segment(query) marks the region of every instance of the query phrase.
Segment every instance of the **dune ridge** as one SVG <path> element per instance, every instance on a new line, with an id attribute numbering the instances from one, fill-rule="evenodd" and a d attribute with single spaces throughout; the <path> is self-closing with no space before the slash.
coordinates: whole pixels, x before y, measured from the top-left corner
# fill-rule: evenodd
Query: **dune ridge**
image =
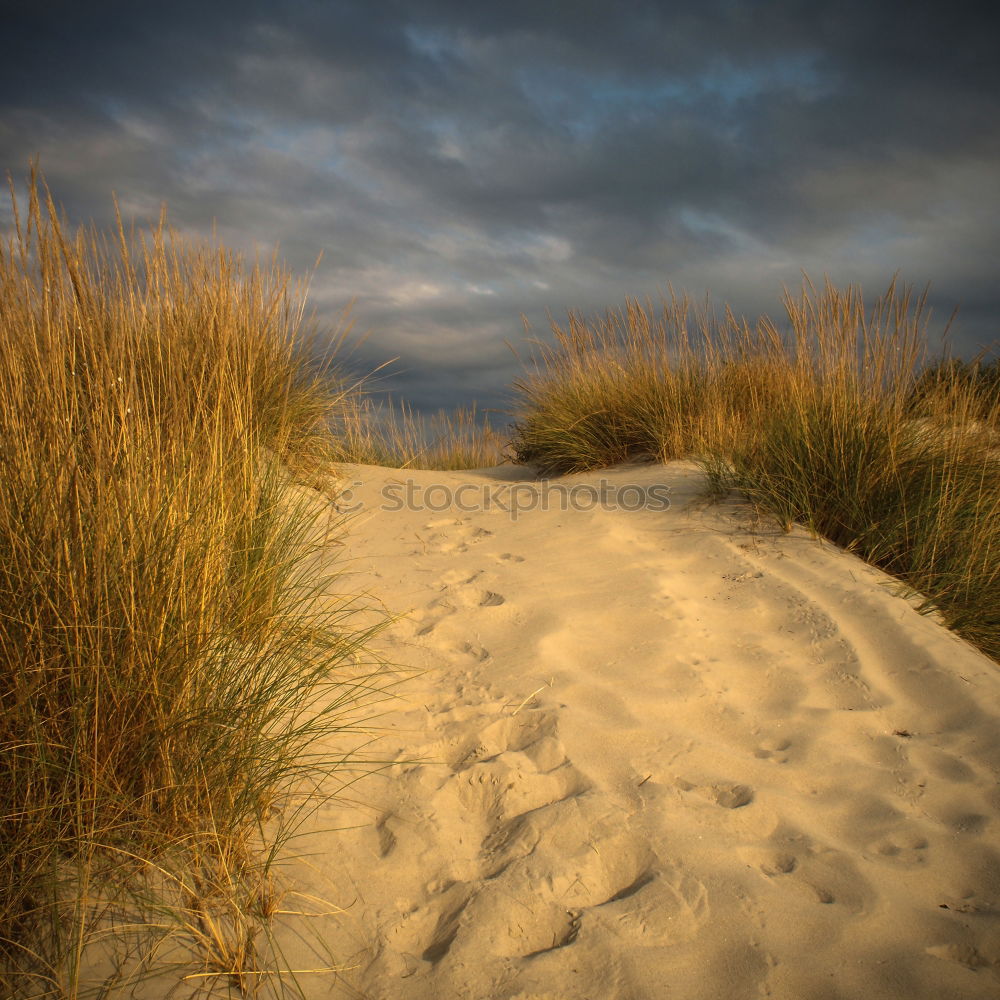
<path id="1" fill-rule="evenodd" d="M 372 998 L 501 998 L 505 1000 L 794 997 L 801 998 L 995 997 L 1000 989 L 1000 671 L 990 659 L 916 610 L 884 573 L 796 528 L 789 534 L 755 521 L 736 498 L 710 507 L 698 500 L 704 477 L 692 463 L 626 466 L 557 480 L 564 486 L 670 488 L 670 509 L 532 510 L 514 520 L 502 509 L 383 510 L 385 486 L 509 488 L 525 470 L 444 473 L 346 467 L 355 513 L 348 529 L 354 586 L 372 588 L 396 611 L 410 612 L 386 637 L 389 656 L 426 671 L 406 685 L 387 725 L 381 749 L 399 762 L 323 807 L 303 844 L 316 892 L 350 907 L 323 935 L 334 954 L 350 960 L 339 987 Z"/>

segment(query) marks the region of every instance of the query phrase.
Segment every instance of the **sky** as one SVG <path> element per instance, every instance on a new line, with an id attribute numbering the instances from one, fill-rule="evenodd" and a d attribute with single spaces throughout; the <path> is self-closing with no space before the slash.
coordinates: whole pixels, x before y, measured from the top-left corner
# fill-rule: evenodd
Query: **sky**
<path id="1" fill-rule="evenodd" d="M 251 258 L 278 252 L 294 275 L 312 274 L 308 301 L 331 334 L 351 300 L 355 333 L 368 335 L 347 360 L 360 374 L 398 357 L 377 383 L 423 411 L 472 402 L 504 411 L 530 345 L 521 316 L 538 339 L 570 309 L 591 316 L 674 289 L 749 317 L 782 317 L 782 289 L 799 290 L 804 271 L 817 283 L 859 284 L 872 302 L 896 274 L 919 293 L 930 282 L 928 336 L 936 352 L 951 311 L 950 350 L 961 357 L 1000 344 L 1000 14 L 983 5 L 796 0 L 621 0 L 489 0 L 199 0 L 156 4 L 51 0 L 43 4 L 4 3 L 4 58 L 0 63 L 0 167 L 22 185 L 34 157 L 71 223 L 111 227 L 114 191 L 127 221 L 154 223 L 165 201 L 171 226 L 194 240 L 217 239 Z M 10 204 L 0 202 L 0 231 L 10 233 Z"/>

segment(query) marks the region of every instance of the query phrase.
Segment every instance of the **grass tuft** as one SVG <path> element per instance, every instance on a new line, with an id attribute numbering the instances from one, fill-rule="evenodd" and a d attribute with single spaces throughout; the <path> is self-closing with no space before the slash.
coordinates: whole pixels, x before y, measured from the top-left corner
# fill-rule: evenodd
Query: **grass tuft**
<path id="1" fill-rule="evenodd" d="M 17 233 L 0 252 L 0 647 L 0 993 L 9 996 L 83 996 L 95 955 L 105 954 L 108 923 L 133 928 L 142 959 L 126 968 L 113 947 L 103 962 L 109 982 L 141 972 L 163 948 L 140 942 L 166 936 L 196 964 L 207 962 L 245 994 L 265 980 L 255 966 L 253 939 L 268 911 L 270 861 L 292 827 L 298 802 L 333 765 L 316 751 L 319 739 L 356 747 L 358 720 L 386 683 L 365 648 L 378 624 L 316 571 L 312 555 L 330 530 L 327 505 L 295 481 L 329 471 L 336 448 L 326 421 L 347 398 L 333 372 L 316 372 L 298 338 L 302 312 L 285 272 L 247 268 L 228 251 L 180 245 L 163 223 L 138 239 L 120 224 L 112 241 L 88 231 L 69 237 L 45 184 L 32 171 L 25 217 L 11 191 Z"/>
<path id="2" fill-rule="evenodd" d="M 511 461 L 506 440 L 474 406 L 447 411 L 442 410 L 428 417 L 416 412 L 405 404 L 395 405 L 391 399 L 381 405 L 363 391 L 358 390 L 349 406 L 341 407 L 333 430 L 339 444 L 336 456 L 339 461 L 399 468 L 446 470 L 488 468 Z"/>
<path id="3" fill-rule="evenodd" d="M 815 288 L 806 278 L 799 298 L 785 294 L 786 331 L 764 316 L 753 326 L 727 309 L 721 322 L 701 311 L 692 334 L 690 302 L 671 293 L 659 314 L 635 301 L 590 323 L 571 312 L 567 328 L 552 323 L 553 343 L 540 346 L 534 367 L 515 386 L 518 398 L 513 447 L 517 461 L 534 464 L 543 476 L 592 469 L 629 460 L 692 457 L 701 462 L 716 493 L 739 489 L 760 509 L 787 525 L 800 523 L 891 572 L 923 597 L 923 608 L 940 612 L 947 624 L 995 658 L 1000 659 L 1000 411 L 998 364 L 926 363 L 925 299 L 892 284 L 867 312 L 859 289 Z"/>

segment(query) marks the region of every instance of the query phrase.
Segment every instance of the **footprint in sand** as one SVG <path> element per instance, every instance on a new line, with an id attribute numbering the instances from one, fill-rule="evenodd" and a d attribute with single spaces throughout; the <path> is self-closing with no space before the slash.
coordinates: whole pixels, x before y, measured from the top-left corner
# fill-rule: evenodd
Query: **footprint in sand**
<path id="1" fill-rule="evenodd" d="M 529 908 L 554 903 L 576 914 L 581 929 L 602 927 L 619 939 L 625 934 L 649 945 L 661 945 L 691 939 L 708 917 L 708 897 L 704 883 L 660 859 L 643 837 L 621 827 L 597 796 L 584 796 L 520 816 L 498 831 L 489 845 L 502 864 L 483 902 L 514 898 Z M 523 955 L 532 958 L 574 942 L 576 934 Z"/>
<path id="2" fill-rule="evenodd" d="M 454 949 L 458 960 L 474 961 L 482 949 L 482 940 L 489 940 L 492 954 L 505 958 L 519 958 L 532 959 L 568 946 L 575 941 L 580 927 L 580 914 L 554 900 L 534 900 L 529 906 L 519 905 L 488 887 L 479 891 L 469 902 L 459 926 L 444 925 L 441 940 L 431 945 L 424 954 L 428 959 L 432 954 L 439 960 Z"/>
<path id="3" fill-rule="evenodd" d="M 722 784 L 712 786 L 710 792 L 712 798 L 718 806 L 728 809 L 734 809 L 741 808 L 753 802 L 754 792 L 750 786 L 742 784 Z"/>
<path id="4" fill-rule="evenodd" d="M 528 710 L 517 716 L 507 715 L 489 722 L 478 732 L 476 740 L 459 748 L 452 767 L 456 770 L 467 764 L 496 758 L 510 751 L 522 753 L 530 759 L 541 774 L 550 771 L 567 762 L 565 751 L 556 734 L 558 717 L 552 711 Z"/>
<path id="5" fill-rule="evenodd" d="M 708 917 L 709 910 L 707 889 L 700 880 L 669 865 L 660 865 L 657 869 L 648 871 L 597 908 L 595 916 L 606 921 L 620 933 L 626 931 L 649 944 L 664 945 L 691 938 Z"/>
<path id="6" fill-rule="evenodd" d="M 474 582 L 482 574 L 476 573 L 470 577 L 466 577 L 460 587 L 445 583 L 440 595 L 429 602 L 419 618 L 410 619 L 409 625 L 413 628 L 415 636 L 422 637 L 430 634 L 448 617 L 463 609 L 470 608 L 494 608 L 506 604 L 506 598 L 496 591 L 474 586 Z M 461 652 L 470 652 L 470 650 L 462 647 Z"/>
<path id="7" fill-rule="evenodd" d="M 697 785 L 682 778 L 675 778 L 676 787 L 685 792 L 692 791 L 726 809 L 737 809 L 751 804 L 754 800 L 754 789 L 749 785 L 724 782 L 701 786 Z"/>
<path id="8" fill-rule="evenodd" d="M 469 550 L 469 546 L 480 543 L 493 536 L 493 532 L 480 527 L 470 530 L 465 526 L 458 534 L 454 550 L 460 553 L 464 553 Z"/>
<path id="9" fill-rule="evenodd" d="M 447 940 L 447 952 L 460 961 L 474 961 L 486 935 L 500 955 L 544 963 L 562 949 L 572 946 L 583 931 L 600 927 L 620 940 L 624 934 L 653 946 L 691 939 L 709 916 L 706 887 L 698 880 L 659 860 L 644 839 L 613 824 L 603 805 L 578 797 L 529 810 L 501 825 L 483 846 L 495 858 L 496 868 L 490 872 L 466 910 L 469 930 L 442 926 L 440 944 Z M 601 819 L 588 806 L 604 814 Z"/>
<path id="10" fill-rule="evenodd" d="M 491 537 L 494 533 L 482 527 L 470 528 L 467 519 L 445 517 L 428 521 L 415 536 L 421 545 L 421 549 L 413 550 L 414 555 L 464 553 L 468 551 L 470 545 L 477 544 Z"/>
<path id="11" fill-rule="evenodd" d="M 709 919 L 708 893 L 703 882 L 658 856 L 645 836 L 623 824 L 621 813 L 571 762 L 559 737 L 557 713 L 536 708 L 496 717 L 501 705 L 490 705 L 473 740 L 454 748 L 448 771 L 417 766 L 401 773 L 408 790 L 402 801 L 410 804 L 404 815 L 387 814 L 376 823 L 376 850 L 404 870 L 410 860 L 418 860 L 425 880 L 415 894 L 399 901 L 399 916 L 385 929 L 384 946 L 376 960 L 381 972 L 403 978 L 426 973 L 446 974 L 483 963 L 483 940 L 489 940 L 491 960 L 522 962 L 539 975 L 562 974 L 565 961 L 584 972 L 591 969 L 591 933 L 661 947 L 692 939 Z M 714 789 L 723 802 L 747 797 L 740 785 Z"/>
<path id="12" fill-rule="evenodd" d="M 434 599 L 429 606 L 433 608 L 440 607 L 453 611 L 462 608 L 485 607 L 497 607 L 507 602 L 503 594 L 476 584 L 483 575 L 481 570 L 470 575 L 464 574 L 458 579 L 442 578 L 441 595 Z"/>
<path id="13" fill-rule="evenodd" d="M 416 957 L 427 962 L 436 963 L 446 954 L 457 932 L 460 918 L 472 895 L 469 884 L 461 882 L 451 882 L 443 890 L 436 893 L 426 904 L 415 906 L 403 913 L 397 923 L 387 932 L 385 953 L 395 953 L 400 965 L 410 966 Z"/>
<path id="14" fill-rule="evenodd" d="M 789 874 L 794 871 L 797 866 L 797 860 L 794 854 L 780 851 L 775 851 L 767 854 L 759 864 L 760 869 L 767 877 L 773 877 L 778 875 Z"/>
<path id="15" fill-rule="evenodd" d="M 478 577 L 482 575 L 482 571 L 476 571 L 470 575 L 467 569 L 462 568 L 448 571 L 440 575 L 438 579 L 442 585 L 441 590 L 444 591 L 457 584 L 461 584 L 468 585 L 473 583 Z"/>
<path id="16" fill-rule="evenodd" d="M 433 519 L 427 522 L 423 526 L 423 530 L 431 530 L 439 528 L 447 528 L 460 527 L 463 523 L 462 519 L 451 517 L 444 517 Z"/>
<path id="17" fill-rule="evenodd" d="M 455 613 L 456 608 L 433 602 L 428 608 L 433 612 L 443 609 L 440 613 L 434 613 L 426 615 L 422 618 L 411 623 L 414 628 L 414 635 L 420 637 L 428 635 L 449 616 Z"/>
<path id="18" fill-rule="evenodd" d="M 393 827 L 395 824 L 395 818 L 391 813 L 382 816 L 375 824 L 375 831 L 377 836 L 379 856 L 384 858 L 392 852 L 396 846 L 397 840 Z"/>

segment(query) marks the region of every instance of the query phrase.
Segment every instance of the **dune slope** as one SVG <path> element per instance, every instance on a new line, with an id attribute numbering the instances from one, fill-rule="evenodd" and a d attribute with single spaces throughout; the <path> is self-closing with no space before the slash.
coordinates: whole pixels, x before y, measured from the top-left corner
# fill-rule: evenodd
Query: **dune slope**
<path id="1" fill-rule="evenodd" d="M 522 510 L 541 484 L 518 483 L 516 468 L 445 474 L 348 467 L 344 474 L 357 484 L 342 502 L 362 505 L 350 523 L 351 587 L 370 590 L 396 612 L 410 612 L 385 639 L 390 658 L 421 668 L 387 718 L 380 752 L 400 761 L 322 809 L 303 842 L 316 892 L 348 908 L 323 934 L 329 947 L 353 966 L 336 986 L 311 982 L 321 995 L 360 995 L 380 999 L 638 1000 L 648 998 L 987 998 L 1000 992 L 1000 668 L 897 595 L 888 576 L 796 529 L 790 535 L 754 521 L 736 499 L 711 507 L 697 501 L 702 475 L 688 462 L 667 466 L 633 466 L 550 481 L 546 509 Z M 588 510 L 587 487 L 603 483 L 608 502 Z M 315 963 L 296 942 L 288 939 L 292 962 Z"/>

